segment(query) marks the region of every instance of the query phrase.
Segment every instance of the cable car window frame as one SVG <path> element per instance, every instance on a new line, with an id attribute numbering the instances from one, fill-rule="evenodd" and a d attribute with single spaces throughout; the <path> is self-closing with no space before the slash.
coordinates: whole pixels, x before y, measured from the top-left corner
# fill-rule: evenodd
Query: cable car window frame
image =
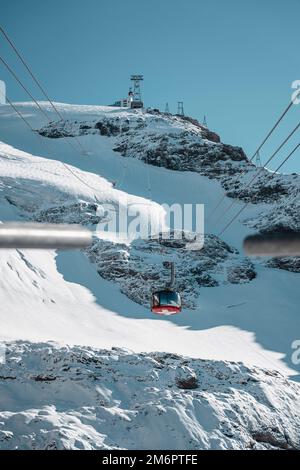
<path id="1" fill-rule="evenodd" d="M 152 293 L 152 301 L 151 303 L 152 307 L 175 307 L 181 309 L 182 305 L 182 300 L 180 295 L 178 291 L 171 290 L 161 289 L 163 290 L 159 290 Z M 169 296 L 169 301 L 164 301 L 167 300 L 167 296 Z M 170 302 L 170 298 L 173 294 L 173 300 L 172 298 Z M 165 294 L 165 298 L 161 297 Z"/>

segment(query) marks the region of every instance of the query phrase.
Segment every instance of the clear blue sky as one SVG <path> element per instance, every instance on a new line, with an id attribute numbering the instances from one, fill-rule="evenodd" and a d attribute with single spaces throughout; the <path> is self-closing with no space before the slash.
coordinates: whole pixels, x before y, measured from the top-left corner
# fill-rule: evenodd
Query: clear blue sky
<path id="1" fill-rule="evenodd" d="M 184 101 L 185 113 L 201 120 L 206 114 L 209 127 L 219 133 L 224 142 L 242 146 L 248 155 L 252 153 L 289 101 L 292 92 L 291 83 L 300 78 L 300 0 L 150 0 L 1 0 L 1 24 L 8 32 L 54 100 L 63 102 L 89 104 L 107 104 L 127 94 L 130 73 L 144 73 L 143 97 L 146 105 L 164 109 L 167 101 L 172 112 L 176 112 L 177 101 Z M 265 162 L 271 152 L 300 119 L 300 105 L 294 106 L 276 136 L 261 154 Z M 0 77 L 7 82 L 7 92 L 12 100 L 27 100 L 26 95 L 0 65 Z M 4 41 L 0 38 L 1 52 L 22 78 L 26 73 Z M 300 171 L 300 150 L 283 169 L 287 172 Z M 300 131 L 275 161 L 272 169 L 300 139 Z M 32 84 L 31 88 L 37 98 L 43 98 Z"/>

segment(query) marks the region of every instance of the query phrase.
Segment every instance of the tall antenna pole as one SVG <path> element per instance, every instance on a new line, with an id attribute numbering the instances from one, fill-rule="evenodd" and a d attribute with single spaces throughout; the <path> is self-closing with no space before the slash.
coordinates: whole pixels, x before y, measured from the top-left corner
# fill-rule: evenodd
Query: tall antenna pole
<path id="1" fill-rule="evenodd" d="M 203 126 L 207 127 L 207 122 L 206 117 L 204 114 L 203 125 Z"/>
<path id="2" fill-rule="evenodd" d="M 257 151 L 255 159 L 256 166 L 259 168 L 263 167 L 262 166 L 262 164 L 259 151 Z"/>
<path id="3" fill-rule="evenodd" d="M 178 103 L 177 111 L 177 115 L 182 116 L 184 116 L 184 112 L 183 103 L 184 102 L 180 101 Z"/>

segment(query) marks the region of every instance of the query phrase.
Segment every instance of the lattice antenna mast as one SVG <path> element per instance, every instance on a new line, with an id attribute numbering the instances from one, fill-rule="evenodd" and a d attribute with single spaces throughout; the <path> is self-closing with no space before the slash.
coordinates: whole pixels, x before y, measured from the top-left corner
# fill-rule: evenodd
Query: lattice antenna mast
<path id="1" fill-rule="evenodd" d="M 141 81 L 143 81 L 143 75 L 131 75 L 131 77 L 130 79 L 133 83 L 133 97 L 134 101 L 142 102 L 141 91 Z"/>
<path id="2" fill-rule="evenodd" d="M 203 125 L 203 126 L 207 127 L 207 122 L 206 117 L 204 114 Z"/>
<path id="3" fill-rule="evenodd" d="M 169 105 L 167 101 L 165 108 L 165 113 L 170 113 L 169 109 Z"/>
<path id="4" fill-rule="evenodd" d="M 184 116 L 184 112 L 183 103 L 184 102 L 180 101 L 178 103 L 177 111 L 177 115 L 182 116 Z"/>

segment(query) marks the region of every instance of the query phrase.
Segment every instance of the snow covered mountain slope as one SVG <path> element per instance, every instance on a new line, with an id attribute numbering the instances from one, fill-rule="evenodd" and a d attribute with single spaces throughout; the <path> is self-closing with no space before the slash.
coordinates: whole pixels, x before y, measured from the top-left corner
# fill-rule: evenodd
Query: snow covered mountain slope
<path id="1" fill-rule="evenodd" d="M 247 209 L 243 218 L 249 220 L 248 226 L 238 219 L 224 235 L 223 240 L 216 238 L 212 245 L 207 244 L 206 259 L 195 256 L 192 261 L 194 272 L 190 272 L 179 249 L 170 249 L 178 258 L 179 281 L 187 305 L 182 314 L 168 319 L 156 318 L 146 307 L 149 291 L 156 282 L 150 272 L 162 275 L 161 266 L 162 256 L 138 244 L 113 244 L 113 237 L 93 247 L 94 253 L 71 252 L 61 253 L 24 250 L 0 252 L 1 262 L 0 293 L 1 297 L 0 334 L 4 340 L 56 341 L 63 343 L 105 348 L 116 346 L 129 348 L 135 351 L 167 351 L 198 358 L 236 361 L 281 371 L 297 378 L 299 371 L 292 361 L 292 343 L 299 337 L 300 326 L 298 285 L 300 276 L 297 272 L 267 267 L 265 262 L 246 260 L 242 252 L 242 239 L 254 228 L 248 228 L 263 221 L 266 226 L 270 212 L 279 206 L 283 212 L 291 203 L 297 205 L 299 177 L 278 175 L 283 189 L 277 192 L 271 189 Z M 242 150 L 220 143 L 215 135 L 191 122 L 174 117 L 108 107 L 57 105 L 66 120 L 59 123 L 49 104 L 41 103 L 51 119 L 50 125 L 31 103 L 17 103 L 18 108 L 38 133 L 33 134 L 8 105 L 0 107 L 0 173 L 1 179 L 0 220 L 25 219 L 74 222 L 95 226 L 98 220 L 96 210 L 102 202 L 117 203 L 127 198 L 145 207 L 144 215 L 150 211 L 155 216 L 162 211 L 161 203 L 204 203 L 207 216 L 225 190 L 246 169 L 245 179 L 253 175 L 254 168 L 247 160 Z M 112 255 L 114 271 L 105 268 L 98 256 L 104 250 Z M 214 227 L 213 220 L 206 221 L 206 233 L 216 236 L 221 227 Z M 216 246 L 223 243 L 224 252 L 218 261 L 214 258 Z M 285 224 L 295 225 L 298 219 L 286 213 Z M 74 140 L 75 135 L 87 152 L 81 152 Z M 120 253 L 125 253 L 125 270 Z M 204 279 L 203 269 L 211 276 Z M 141 291 L 141 278 L 146 291 Z M 232 200 L 227 196 L 224 205 Z M 209 267 L 209 257 L 214 263 Z"/>
<path id="2" fill-rule="evenodd" d="M 9 345 L 6 355 L 6 364 L 1 367 L 0 386 L 0 449 L 7 449 L 225 449 L 300 449 L 299 427 L 300 423 L 300 385 L 287 380 L 279 373 L 237 363 L 191 359 L 168 353 L 158 352 L 139 354 L 117 348 L 110 350 L 97 350 L 85 347 L 60 347 L 52 343 L 33 343 L 16 342 Z"/>

